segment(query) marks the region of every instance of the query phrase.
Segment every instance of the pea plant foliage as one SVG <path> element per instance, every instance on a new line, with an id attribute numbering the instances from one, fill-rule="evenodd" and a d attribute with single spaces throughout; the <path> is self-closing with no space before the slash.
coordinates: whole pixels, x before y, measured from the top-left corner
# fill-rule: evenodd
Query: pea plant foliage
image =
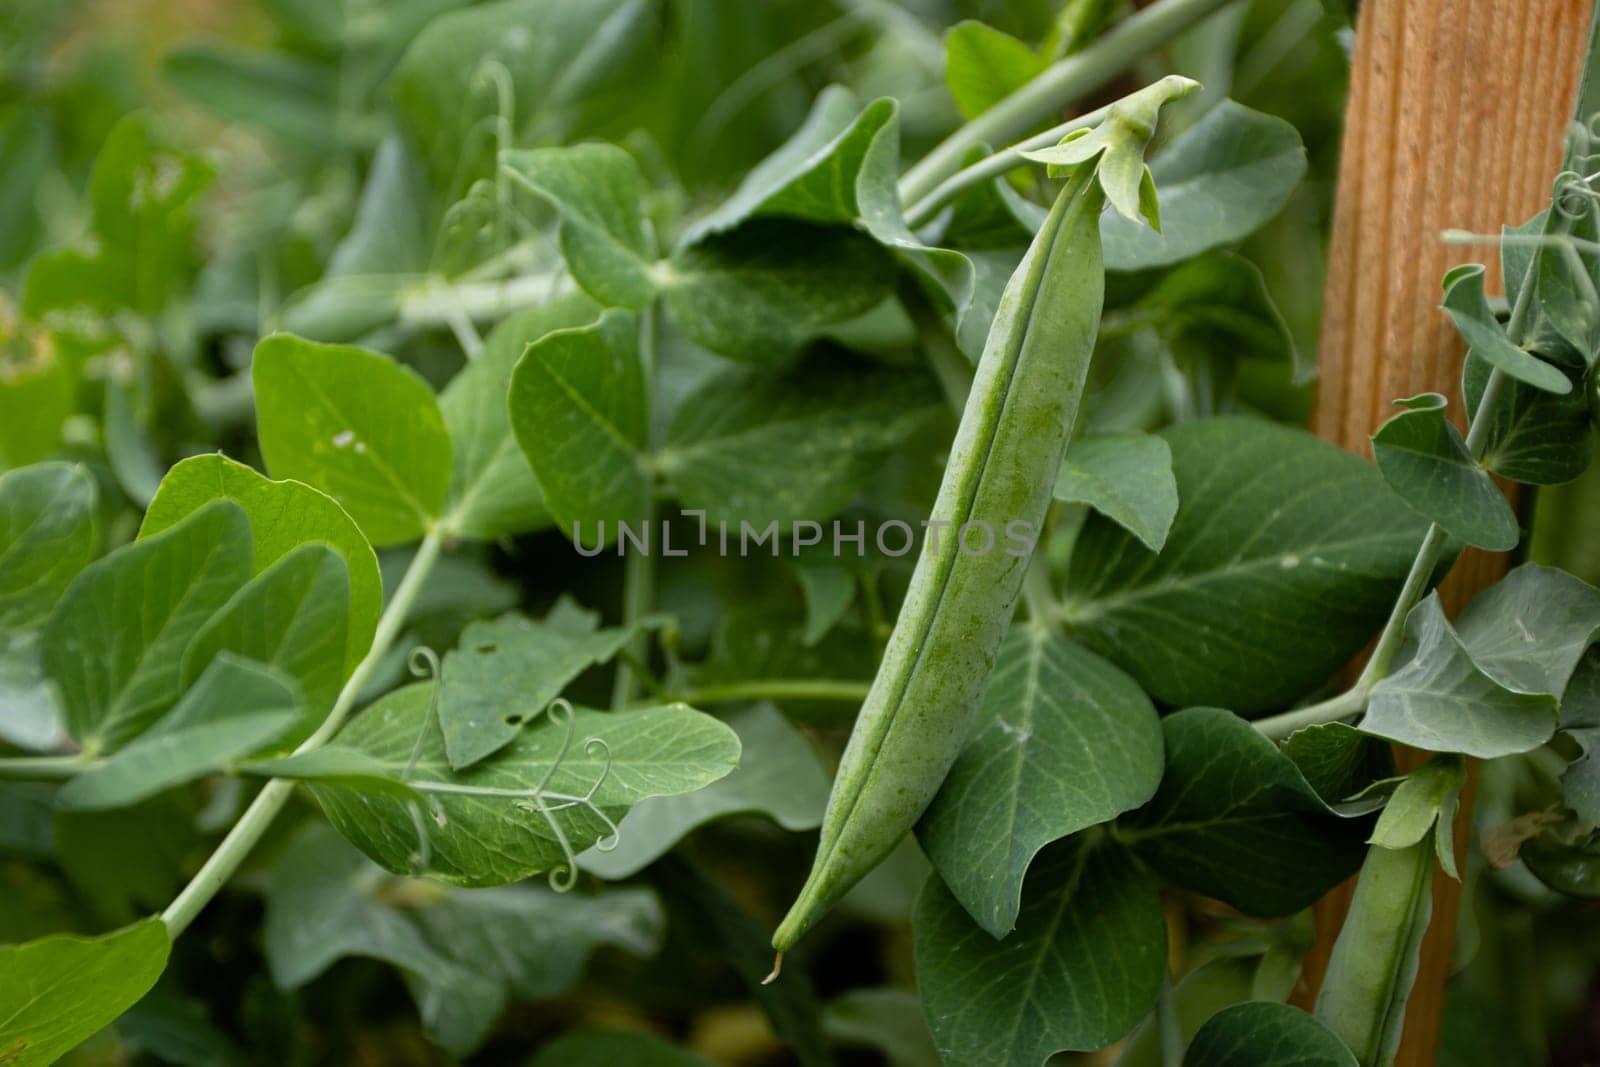
<path id="1" fill-rule="evenodd" d="M 1519 864 L 1530 893 L 1600 897 L 1600 589 L 1538 549 L 1455 615 L 1434 590 L 1465 547 L 1514 553 L 1532 536 L 1503 486 L 1557 487 L 1583 478 L 1593 456 L 1600 340 L 1600 91 L 1586 76 L 1546 209 L 1495 234 L 1452 238 L 1498 254 L 1503 294 L 1480 263 L 1447 273 L 1438 303 L 1470 352 L 1461 382 L 1402 399 L 1362 459 L 1302 429 L 1310 314 L 1294 270 L 1318 244 L 1316 115 L 1273 113 L 1298 62 L 1342 64 L 1337 12 L 1263 28 L 1219 0 L 995 6 L 995 26 L 888 5 L 733 5 L 690 0 L 428 2 L 398 5 L 263 3 L 271 46 L 188 40 L 165 52 L 156 107 L 115 96 L 89 118 L 93 72 L 53 58 L 1 122 L 0 277 L 0 996 L 0 1063 L 409 1061 L 671 1064 L 771 1062 L 1037 1067 L 1058 1054 L 1112 1049 L 1129 1066 L 1393 1063 L 1431 910 L 1430 883 Z M 1533 780 L 1480 855 L 1456 829 L 1473 762 Z M 1302 973 L 1310 906 L 1351 877 L 1355 897 L 1314 998 Z M 41 17 L 16 43 L 47 57 L 62 26 Z M 1400 774 L 1392 742 L 1427 754 Z"/>

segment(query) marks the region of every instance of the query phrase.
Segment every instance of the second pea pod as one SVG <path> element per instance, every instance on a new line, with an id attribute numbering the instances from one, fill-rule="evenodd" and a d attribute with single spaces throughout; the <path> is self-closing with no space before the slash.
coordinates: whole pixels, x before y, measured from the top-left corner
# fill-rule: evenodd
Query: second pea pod
<path id="1" fill-rule="evenodd" d="M 1099 217 L 1107 203 L 1124 216 L 1159 224 L 1153 185 L 1143 157 L 1162 105 L 1196 88 L 1191 80 L 1172 75 L 1126 98 L 1097 127 L 1075 131 L 1059 145 L 1026 156 L 1066 178 L 1053 206 L 1004 291 L 983 351 L 928 525 L 945 536 L 925 539 L 902 608 L 841 760 L 809 877 L 772 941 L 779 953 L 791 947 L 845 892 L 878 864 L 911 829 L 941 785 L 965 741 L 1031 561 L 1003 536 L 974 538 L 990 550 L 962 552 L 958 534 L 970 524 L 1003 535 L 1022 522 L 1037 540 L 1079 408 L 1100 321 L 1104 288 Z"/>

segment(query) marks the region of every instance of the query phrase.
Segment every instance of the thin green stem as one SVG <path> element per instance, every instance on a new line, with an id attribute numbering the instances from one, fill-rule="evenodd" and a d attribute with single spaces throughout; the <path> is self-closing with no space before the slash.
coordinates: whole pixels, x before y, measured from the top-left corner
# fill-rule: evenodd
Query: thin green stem
<path id="1" fill-rule="evenodd" d="M 161 915 L 172 938 L 179 937 L 232 876 L 291 797 L 295 783 L 286 779 L 275 779 L 266 784 L 198 872 Z M 320 747 L 333 737 L 353 711 L 355 703 L 399 633 L 441 551 L 446 534 L 445 524 L 436 524 L 424 537 L 405 575 L 380 617 L 371 647 L 344 684 L 330 712 L 320 727 L 295 750 L 297 754 Z"/>
<path id="2" fill-rule="evenodd" d="M 0 758 L 0 779 L 43 780 L 68 779 L 97 765 L 102 761 L 87 759 L 81 755 L 13 757 Z"/>
<path id="3" fill-rule="evenodd" d="M 864 700 L 870 687 L 869 682 L 833 679 L 793 678 L 776 678 L 737 681 L 707 686 L 677 694 L 674 699 L 695 706 L 707 704 L 749 702 L 765 700 L 820 700 L 850 703 L 858 703 Z"/>
<path id="4" fill-rule="evenodd" d="M 1062 123 L 983 158 L 947 177 L 931 190 L 906 207 L 904 213 L 907 224 L 915 228 L 930 220 L 937 211 L 967 189 L 1028 163 L 1021 153 L 1051 147 L 1073 130 L 1091 127 L 1104 120 L 1110 114 L 1110 104 Z"/>
<path id="5" fill-rule="evenodd" d="M 622 612 L 624 626 L 637 626 L 655 605 L 656 557 L 650 546 L 651 533 L 657 526 L 658 513 L 653 490 L 648 496 L 643 518 L 646 535 L 644 548 L 625 555 Z M 647 308 L 639 317 L 639 352 L 646 382 L 653 383 L 655 367 L 655 311 Z M 615 675 L 612 702 L 613 710 L 620 710 L 634 700 L 638 692 L 638 679 L 635 672 L 619 665 Z M 650 651 L 650 636 L 640 628 L 629 640 L 625 653 L 631 661 L 647 668 Z"/>
<path id="6" fill-rule="evenodd" d="M 1253 722 L 1255 729 L 1269 739 L 1279 741 L 1306 727 L 1344 720 L 1352 717 L 1365 709 L 1368 693 L 1359 684 L 1350 690 L 1330 699 Z"/>
<path id="7" fill-rule="evenodd" d="M 958 129 L 903 175 L 899 188 L 902 203 L 913 203 L 923 198 L 947 177 L 957 172 L 970 149 L 977 145 L 1011 143 L 1073 101 L 1103 85 L 1138 60 L 1232 0 L 1158 0 L 1117 25 L 1089 47 L 1054 64 L 986 112 Z"/>

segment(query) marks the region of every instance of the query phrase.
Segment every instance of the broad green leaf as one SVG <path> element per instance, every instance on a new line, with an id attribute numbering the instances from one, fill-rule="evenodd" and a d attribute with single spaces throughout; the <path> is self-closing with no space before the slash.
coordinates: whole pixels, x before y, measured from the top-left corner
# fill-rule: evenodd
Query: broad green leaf
<path id="1" fill-rule="evenodd" d="M 856 591 L 856 575 L 845 562 L 828 558 L 814 560 L 795 560 L 794 571 L 800 583 L 806 606 L 805 628 L 801 641 L 808 646 L 813 646 L 822 640 L 842 618 L 854 600 Z"/>
<path id="2" fill-rule="evenodd" d="M 348 346 L 318 344 L 287 334 L 274 334 L 256 345 L 253 367 L 260 445 L 269 469 L 275 476 L 302 481 L 334 497 L 376 547 L 419 538 L 442 512 L 451 476 L 451 443 L 431 387 L 412 370 L 379 353 Z"/>
<path id="3" fill-rule="evenodd" d="M 1510 572 L 1506 577 L 1476 597 L 1457 621 L 1457 631 L 1477 666 L 1502 685 L 1517 692 L 1549 695 L 1558 700 L 1566 693 L 1578 664 L 1600 633 L 1600 591 L 1561 569 L 1526 562 Z"/>
<path id="4" fill-rule="evenodd" d="M 635 875 L 673 847 L 692 830 L 713 820 L 736 814 L 753 813 L 768 816 L 785 830 L 808 830 L 820 825 L 830 781 L 809 742 L 769 705 L 758 705 L 726 716 L 725 721 L 739 737 L 741 749 L 739 766 L 721 780 L 695 792 L 640 801 L 620 823 L 620 842 L 608 852 L 593 847 L 578 860 L 585 870 L 611 881 Z"/>
<path id="5" fill-rule="evenodd" d="M 45 627 L 42 642 L 44 671 L 57 687 L 69 732 L 89 755 L 109 753 L 141 732 L 176 702 L 181 692 L 181 657 L 196 633 L 250 577 L 251 530 L 244 511 L 233 503 L 218 500 L 159 535 L 125 546 L 85 568 L 66 590 Z"/>
<path id="6" fill-rule="evenodd" d="M 424 179 L 414 158 L 398 135 L 389 135 L 379 144 L 370 164 L 351 228 L 329 254 L 324 278 L 337 278 L 355 275 L 386 275 L 408 280 L 405 272 L 420 271 L 428 266 L 428 253 L 432 235 L 426 232 Z M 317 340 L 344 340 L 336 337 L 318 337 Z M 286 325 L 291 332 L 300 332 Z"/>
<path id="7" fill-rule="evenodd" d="M 1091 843 L 1079 837 L 1060 843 L 1039 857 L 1027 881 L 1016 930 L 1001 942 L 976 925 L 936 876 L 930 879 L 917 900 L 914 918 L 915 950 L 918 985 L 935 1044 L 945 1062 L 1013 1067 L 1038 1067 L 1055 1051 L 1099 1049 L 1130 1032 L 1154 1002 L 1165 976 L 1166 933 L 1157 884 L 1129 855 L 1115 845 Z"/>
<path id="8" fill-rule="evenodd" d="M 930 283 L 933 295 L 960 322 L 968 313 L 974 286 L 974 267 L 962 253 L 926 246 L 904 223 L 897 186 L 900 173 L 898 101 L 884 97 L 863 106 L 849 89 L 832 85 L 818 95 L 804 123 L 784 144 L 755 167 L 725 203 L 689 228 L 679 246 L 686 250 L 715 234 L 724 234 L 751 219 L 776 218 L 849 226 L 862 231 L 899 256 Z"/>
<path id="9" fill-rule="evenodd" d="M 712 236 L 677 254 L 658 270 L 664 305 L 677 327 L 690 339 L 715 353 L 750 362 L 772 362 L 830 327 L 866 313 L 891 294 L 896 272 L 892 256 L 869 236 L 849 229 L 773 218 L 752 220 L 728 233 Z"/>
<path id="10" fill-rule="evenodd" d="M 633 628 L 597 629 L 598 617 L 585 613 L 576 625 L 565 619 L 532 620 L 517 613 L 470 624 L 462 633 L 458 647 L 444 656 L 439 689 L 439 723 L 449 763 L 456 771 L 480 761 L 510 743 L 526 725 L 538 721 L 551 701 L 588 667 L 611 660 L 633 636 Z"/>
<path id="11" fill-rule="evenodd" d="M 184 46 L 168 54 L 162 62 L 162 76 L 182 94 L 224 119 L 257 128 L 310 151 L 331 151 L 339 142 L 337 95 L 332 68 L 298 59 L 283 51 L 260 51 L 200 44 Z"/>
<path id="12" fill-rule="evenodd" d="M 302 718 L 294 740 L 308 736 L 330 711 L 346 677 L 344 659 L 349 618 L 349 579 L 343 559 L 329 546 L 312 543 L 294 549 L 238 590 L 196 634 L 182 658 L 182 681 L 187 688 L 220 657 L 229 654 L 277 669 L 298 688 Z"/>
<path id="13" fill-rule="evenodd" d="M 1171 448 L 1180 507 L 1164 548 L 1153 554 L 1133 536 L 1103 517 L 1090 516 L 1074 548 L 1067 581 L 1066 620 L 1079 639 L 1132 675 L 1155 698 L 1170 705 L 1219 704 L 1247 713 L 1288 705 L 1332 676 L 1383 624 L 1427 526 L 1401 504 L 1370 465 L 1302 431 L 1250 418 L 1222 418 L 1185 422 L 1161 433 Z"/>
<path id="14" fill-rule="evenodd" d="M 1512 379 L 1504 383 L 1498 403 L 1488 415 L 1490 428 L 1481 465 L 1494 473 L 1513 480 L 1533 485 L 1554 485 L 1574 480 L 1587 469 L 1595 453 L 1592 413 L 1582 386 L 1584 367 L 1581 359 L 1569 353 L 1554 362 L 1567 374 L 1574 387 L 1570 394 L 1556 395 Z M 1470 416 L 1475 416 L 1491 367 L 1482 357 L 1469 353 L 1463 369 L 1463 391 Z"/>
<path id="15" fill-rule="evenodd" d="M 916 993 L 910 990 L 888 987 L 855 989 L 833 999 L 826 1005 L 823 1023 L 826 1034 L 835 1044 L 876 1050 L 882 1054 L 888 1067 L 938 1067 L 939 1061 Z"/>
<path id="16" fill-rule="evenodd" d="M 1600 737 L 1600 645 L 1589 650 L 1574 671 L 1562 700 L 1559 724 L 1580 747 L 1582 753 L 1571 762 L 1560 779 L 1564 802 L 1587 822 L 1600 824 Z"/>
<path id="17" fill-rule="evenodd" d="M 1242 256 L 1220 251 L 1188 261 L 1167 273 L 1135 306 L 1141 313 L 1156 317 L 1158 329 L 1176 355 L 1192 359 L 1205 358 L 1232 360 L 1250 359 L 1295 365 L 1297 378 L 1307 376 L 1298 365 L 1297 352 L 1291 332 L 1271 296 L 1259 267 Z"/>
<path id="18" fill-rule="evenodd" d="M 127 806 L 170 788 L 222 769 L 232 760 L 250 754 L 284 734 L 302 717 L 301 698 L 292 681 L 275 670 L 223 652 L 186 692 L 172 710 L 107 761 L 71 779 L 56 795 L 57 806 L 73 810 L 93 810 Z"/>
<path id="19" fill-rule="evenodd" d="M 1282 119 L 1257 112 L 1225 99 L 1151 158 L 1150 166 L 1160 206 L 1161 232 L 1108 211 L 1101 224 L 1107 270 L 1136 270 L 1176 263 L 1218 246 L 1236 242 L 1258 229 L 1280 211 L 1306 171 L 1306 154 L 1295 128 Z"/>
<path id="20" fill-rule="evenodd" d="M 967 20 L 954 25 L 945 35 L 945 82 L 962 115 L 969 120 L 976 117 L 1038 75 L 1050 62 L 1016 37 L 977 21 Z"/>
<path id="21" fill-rule="evenodd" d="M 629 1067 L 711 1067 L 708 1061 L 691 1052 L 649 1034 L 631 1031 L 586 1029 L 565 1034 L 544 1045 L 530 1062 L 529 1067 L 616 1067 L 625 1063 Z"/>
<path id="22" fill-rule="evenodd" d="M 387 766 L 391 777 L 430 797 L 432 808 L 417 819 L 407 803 L 336 785 L 311 782 L 310 787 L 337 829 L 382 866 L 397 873 L 423 872 L 448 883 L 473 886 L 502 884 L 543 872 L 561 873 L 571 863 L 561 837 L 577 852 L 612 835 L 602 814 L 617 819 L 642 798 L 691 792 L 725 776 L 738 763 L 738 737 L 726 725 L 680 704 L 623 713 L 576 712 L 571 721 L 553 717 L 527 726 L 509 746 L 461 773 L 451 772 L 438 726 L 430 714 L 434 686 L 421 683 L 393 692 L 353 721 L 327 750 L 354 751 Z M 588 798 L 593 807 L 562 798 Z M 548 818 L 538 812 L 539 803 L 547 804 Z"/>
<path id="23" fill-rule="evenodd" d="M 550 203 L 561 215 L 559 241 L 567 266 L 576 282 L 603 306 L 643 310 L 654 300 L 656 289 L 650 273 L 655 251 L 644 214 L 645 181 L 632 157 L 614 145 L 590 143 L 563 147 L 508 151 L 502 155 L 500 164 L 510 178 Z"/>
<path id="24" fill-rule="evenodd" d="M 1554 693 L 1548 687 L 1564 661 L 1559 646 L 1553 656 L 1538 647 L 1540 636 L 1569 645 L 1573 638 L 1544 626 L 1557 621 L 1575 621 L 1569 605 L 1543 616 L 1527 610 L 1536 606 L 1513 596 L 1525 589 L 1514 587 L 1510 597 L 1487 600 L 1482 608 L 1463 615 L 1461 625 L 1471 629 L 1461 633 L 1445 618 L 1436 593 L 1423 600 L 1406 619 L 1406 639 L 1413 651 L 1409 661 L 1374 687 L 1365 717 L 1360 721 L 1361 730 L 1430 751 L 1461 753 L 1487 759 L 1533 750 L 1549 740 L 1556 728 L 1559 693 L 1565 689 L 1565 677 Z M 1492 607 L 1515 605 L 1525 613 L 1491 616 Z M 1565 671 L 1570 674 L 1584 648 L 1580 643 L 1571 654 Z M 1580 639 L 1585 642 L 1594 634 L 1592 619 Z M 1527 627 L 1526 638 L 1515 632 L 1519 626 Z"/>
<path id="25" fill-rule="evenodd" d="M 1209 1019 L 1195 1036 L 1183 1061 L 1184 1067 L 1235 1067 L 1246 1064 L 1256 1067 L 1359 1067 L 1356 1058 L 1337 1035 L 1312 1016 L 1297 1008 L 1272 1002 L 1252 1001 L 1225 1009 Z"/>
<path id="26" fill-rule="evenodd" d="M 679 245 L 686 248 L 756 217 L 784 217 L 816 223 L 851 224 L 863 215 L 858 183 L 865 159 L 879 135 L 897 136 L 895 101 L 884 97 L 863 108 L 853 92 L 836 85 L 825 88 L 817 97 L 805 121 L 785 143 L 750 171 L 733 194 L 712 212 L 696 221 L 685 233 Z"/>
<path id="27" fill-rule="evenodd" d="M 1431 882 L 1435 849 L 1424 841 L 1401 851 L 1375 847 L 1368 851 L 1348 912 L 1330 958 L 1315 1006 L 1315 1016 L 1355 1054 L 1356 1061 L 1366 1066 L 1391 1062 L 1400 1040 L 1407 1000 L 1416 976 L 1422 939 L 1432 915 Z"/>
<path id="28" fill-rule="evenodd" d="M 1122 820 L 1123 836 L 1139 856 L 1175 883 L 1226 902 L 1252 916 L 1287 916 L 1311 904 L 1354 871 L 1362 858 L 1365 828 L 1333 817 L 1290 759 L 1240 717 L 1219 708 L 1190 708 L 1162 720 L 1166 749 L 1166 770 L 1161 787 L 1149 804 Z"/>
<path id="29" fill-rule="evenodd" d="M 1519 347 L 1510 340 L 1490 307 L 1484 289 L 1484 266 L 1468 264 L 1451 269 L 1445 276 L 1443 306 L 1462 337 L 1474 353 L 1514 379 L 1551 393 L 1564 394 L 1572 391 L 1572 384 L 1560 369 Z"/>
<path id="30" fill-rule="evenodd" d="M 1445 418 L 1446 399 L 1438 393 L 1428 393 L 1398 403 L 1408 409 L 1390 419 L 1371 437 L 1376 464 L 1390 486 L 1412 509 L 1436 523 L 1455 538 L 1491 551 L 1507 551 L 1521 538 L 1516 516 L 1504 495 L 1474 459 L 1456 427 Z"/>
<path id="31" fill-rule="evenodd" d="M 1053 494 L 1057 500 L 1087 505 L 1118 524 L 1155 552 L 1162 550 L 1179 505 L 1177 486 L 1173 475 L 1171 450 L 1166 441 L 1154 435 L 1106 435 L 1078 440 L 1070 445 L 1056 480 Z"/>
<path id="32" fill-rule="evenodd" d="M 77 371 L 49 332 L 24 329 L 19 336 L 10 336 L 4 311 L 0 309 L 0 468 L 20 467 L 47 459 L 60 448 L 63 424 L 76 406 Z"/>
<path id="33" fill-rule="evenodd" d="M 195 155 L 179 150 L 156 130 L 149 115 L 138 111 L 120 120 L 106 136 L 94 165 L 89 191 L 90 238 L 84 246 L 53 251 L 36 258 L 30 266 L 21 305 L 29 319 L 50 321 L 51 314 L 85 307 L 105 314 L 124 308 L 153 315 L 167 304 L 193 257 L 193 204 L 212 179 L 212 169 Z"/>
<path id="34" fill-rule="evenodd" d="M 904 442 L 938 405 L 938 391 L 924 374 L 875 366 L 836 352 L 818 352 L 772 367 L 727 369 L 706 381 L 679 406 L 658 457 L 658 466 L 683 506 L 704 510 L 709 523 L 723 522 L 736 529 L 742 520 L 760 526 L 776 519 L 783 528 L 804 520 L 819 524 L 837 513 L 865 486 L 893 448 Z"/>
<path id="35" fill-rule="evenodd" d="M 349 621 L 344 658 L 344 675 L 348 675 L 368 652 L 382 606 L 383 586 L 375 554 L 355 522 L 337 503 L 320 491 L 298 481 L 273 481 L 247 466 L 219 454 L 190 457 L 169 469 L 143 520 L 138 536 L 145 539 L 164 530 L 214 500 L 229 500 L 241 507 L 249 518 L 252 536 L 254 573 L 260 575 L 273 564 L 306 542 L 324 542 L 343 558 L 348 574 Z"/>
<path id="36" fill-rule="evenodd" d="M 1297 731 L 1284 742 L 1283 750 L 1326 805 L 1333 806 L 1355 795 L 1377 781 L 1395 775 L 1395 769 L 1391 746 L 1375 740 L 1347 723 L 1337 722 L 1313 725 Z"/>
<path id="37" fill-rule="evenodd" d="M 1000 649 L 973 732 L 918 827 L 917 838 L 946 885 L 980 927 L 997 939 L 1006 937 L 1018 918 L 1025 875 L 1038 852 L 1051 842 L 1109 820 L 1150 800 L 1161 781 L 1163 752 L 1160 722 L 1148 698 L 1128 676 L 1051 628 L 1020 624 L 1013 626 Z"/>
<path id="38" fill-rule="evenodd" d="M 390 78 L 389 90 L 402 126 L 432 168 L 435 187 L 460 191 L 461 183 L 490 173 L 495 145 L 492 135 L 497 118 L 511 125 L 515 144 L 565 140 L 585 125 L 586 113 L 616 102 L 601 90 L 640 90 L 634 59 L 656 16 L 649 0 L 594 0 L 576 5 L 565 0 L 501 0 L 439 15 L 430 21 L 410 43 Z"/>
<path id="39" fill-rule="evenodd" d="M 478 356 L 463 367 L 441 393 L 438 401 L 453 445 L 453 469 L 449 510 L 451 531 L 462 537 L 490 540 L 535 530 L 551 522 L 540 489 L 513 433 L 506 399 L 515 366 L 527 346 L 556 330 L 584 326 L 598 319 L 601 309 L 585 294 L 576 292 L 560 295 L 545 304 L 510 315 L 491 332 Z"/>
<path id="40" fill-rule="evenodd" d="M 1518 855 L 1530 873 L 1546 886 L 1560 893 L 1583 900 L 1600 900 L 1600 831 L 1590 824 L 1557 823 L 1522 845 Z"/>
<path id="41" fill-rule="evenodd" d="M 343 956 L 369 956 L 398 966 L 434 1039 L 462 1057 L 482 1043 L 508 996 L 539 1000 L 560 995 L 576 984 L 592 951 L 604 945 L 647 956 L 659 947 L 663 923 L 660 905 L 647 890 L 622 889 L 594 895 L 558 894 L 542 887 L 516 886 L 452 893 L 432 884 L 387 877 L 323 824 L 302 831 L 274 866 L 268 889 L 264 948 L 275 981 L 290 989 L 306 984 Z"/>
<path id="42" fill-rule="evenodd" d="M 7 646 L 38 630 L 73 578 L 88 564 L 95 550 L 95 484 L 82 467 L 50 462 L 0 474 L 0 636 L 0 656 Z"/>
<path id="43" fill-rule="evenodd" d="M 131 500 L 140 507 L 147 506 L 158 488 L 163 472 L 163 464 L 154 438 L 135 411 L 134 385 L 115 376 L 106 379 L 104 392 L 103 427 L 107 462 L 118 484 Z"/>
<path id="44" fill-rule="evenodd" d="M 0 1005 L 4 1005 L 4 1017 L 0 1019 L 0 1062 L 21 1067 L 48 1065 L 115 1020 L 149 991 L 165 968 L 171 944 L 166 927 L 159 918 L 150 918 L 93 940 L 64 933 L 17 945 L 0 946 Z"/>
<path id="45" fill-rule="evenodd" d="M 436 950 L 401 910 L 378 902 L 381 877 L 358 853 L 339 842 L 324 826 L 312 826 L 296 837 L 273 868 L 267 890 L 263 938 L 266 960 L 274 983 L 283 990 L 298 989 L 342 957 L 363 956 L 383 960 L 405 971 L 425 1024 L 439 1042 L 463 1055 L 486 1038 L 505 1004 L 505 988 L 478 965 L 459 963 Z M 432 996 L 416 995 L 426 988 Z"/>
<path id="46" fill-rule="evenodd" d="M 637 322 L 633 314 L 610 310 L 591 326 L 553 331 L 529 346 L 512 371 L 509 400 L 510 422 L 518 442 L 544 494 L 546 504 L 564 534 L 581 544 L 604 544 L 622 522 L 640 526 L 652 495 L 652 479 L 648 468 L 649 396 L 638 348 Z"/>

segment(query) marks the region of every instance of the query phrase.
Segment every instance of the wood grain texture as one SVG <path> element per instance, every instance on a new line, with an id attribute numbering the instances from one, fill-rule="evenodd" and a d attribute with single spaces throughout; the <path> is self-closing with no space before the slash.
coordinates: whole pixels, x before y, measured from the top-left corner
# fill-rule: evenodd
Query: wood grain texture
<path id="1" fill-rule="evenodd" d="M 1445 246 L 1438 234 L 1452 228 L 1488 234 L 1528 218 L 1548 201 L 1574 99 L 1593 0 L 1364 0 L 1360 6 L 1328 269 L 1320 347 L 1321 377 L 1313 425 L 1318 434 L 1370 458 L 1370 434 L 1394 412 L 1393 400 L 1426 391 L 1445 392 L 1460 419 L 1460 373 L 1464 349 L 1440 308 L 1440 278 L 1453 264 L 1480 260 L 1488 265 L 1491 292 L 1501 287 L 1496 248 Z M 1434 1064 L 1460 899 L 1460 885 L 1440 874 L 1434 881 L 1434 910 L 1397 1064 L 1415 1067 Z M 1312 1004 L 1354 883 L 1333 892 L 1316 907 L 1317 940 L 1307 959 L 1301 1003 Z M 1472 550 L 1457 565 L 1441 594 L 1452 613 L 1505 571 L 1507 557 Z M 1457 822 L 1457 850 L 1464 852 L 1470 821 L 1470 785 Z M 1421 753 L 1401 752 L 1402 768 L 1422 762 Z"/>

